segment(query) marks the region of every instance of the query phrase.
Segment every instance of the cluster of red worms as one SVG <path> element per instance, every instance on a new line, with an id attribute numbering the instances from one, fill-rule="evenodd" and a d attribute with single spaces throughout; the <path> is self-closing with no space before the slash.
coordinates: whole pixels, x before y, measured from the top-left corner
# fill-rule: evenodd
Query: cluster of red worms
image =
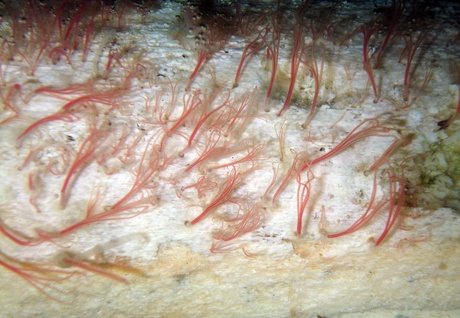
<path id="1" fill-rule="evenodd" d="M 393 141 L 365 171 L 374 177 L 369 201 L 363 214 L 347 228 L 331 234 L 325 228 L 325 214 L 321 219 L 321 231 L 331 238 L 352 233 L 363 227 L 378 213 L 387 213 L 384 229 L 374 243 L 379 245 L 394 228 L 405 202 L 405 166 L 412 158 L 392 162 L 389 157 L 412 141 L 411 134 L 399 134 L 394 125 L 379 118 L 366 118 L 323 155 L 311 155 L 309 138 L 285 155 L 286 123 L 278 122 L 274 127 L 279 147 L 279 158 L 269 157 L 265 137 L 249 135 L 249 128 L 255 122 L 267 121 L 279 78 L 280 53 L 283 39 L 287 39 L 290 55 L 289 83 L 280 109 L 275 110 L 279 118 L 285 115 L 299 86 L 299 74 L 311 76 L 313 91 L 308 115 L 298 128 L 307 132 L 312 124 L 321 95 L 326 90 L 323 75 L 330 48 L 343 45 L 355 37 L 362 41 L 363 71 L 367 74 L 375 103 L 381 101 L 385 95 L 374 73 L 384 64 L 386 50 L 400 41 L 404 43 L 399 62 L 406 58 L 402 89 L 403 109 L 411 106 L 429 83 L 432 72 L 430 66 L 415 98 L 411 96 L 414 58 L 430 35 L 429 30 L 422 28 L 405 33 L 404 29 L 416 9 L 396 0 L 373 19 L 352 27 L 346 34 L 337 34 L 333 16 L 323 16 L 305 0 L 297 9 L 283 7 L 280 0 L 263 24 L 261 11 L 245 15 L 242 5 L 226 8 L 233 15 L 225 20 L 217 13 L 204 13 L 192 6 L 185 6 L 182 12 L 183 29 L 172 36 L 185 44 L 191 38 L 198 57 L 184 84 L 178 77 L 163 75 L 147 53 L 132 45 L 119 45 L 114 35 L 104 35 L 107 29 L 124 30 L 126 17 L 143 8 L 114 2 L 111 6 L 88 0 L 51 3 L 29 0 L 24 8 L 11 10 L 6 21 L 12 33 L 3 38 L 0 54 L 1 108 L 0 126 L 14 132 L 14 146 L 22 161 L 16 165 L 20 173 L 27 176 L 28 204 L 11 203 L 0 210 L 0 228 L 2 244 L 32 249 L 41 244 L 72 246 L 73 241 L 81 232 L 90 233 L 102 223 L 120 221 L 153 213 L 162 207 L 162 193 L 171 189 L 181 203 L 190 207 L 190 211 L 175 217 L 183 218 L 184 226 L 192 226 L 212 217 L 222 225 L 212 232 L 211 253 L 221 253 L 241 249 L 248 257 L 253 255 L 245 246 L 243 238 L 249 233 L 259 230 L 269 217 L 271 208 L 283 205 L 279 197 L 292 182 L 296 184 L 297 220 L 296 233 L 300 238 L 304 229 L 304 215 L 310 202 L 316 167 L 347 150 L 359 142 L 373 138 L 386 138 Z M 17 274 L 43 293 L 55 298 L 53 284 L 86 271 L 126 283 L 125 278 L 102 269 L 94 258 L 97 253 L 78 253 L 65 250 L 57 255 L 55 265 L 31 265 L 0 250 L 0 265 Z M 219 84 L 215 77 L 211 88 L 204 87 L 201 73 L 216 53 L 225 49 L 232 36 L 246 42 L 231 85 Z M 88 78 L 61 87 L 44 84 L 43 70 L 73 67 L 88 68 Z M 239 90 L 251 58 L 261 57 L 267 66 L 267 86 L 263 97 L 260 88 L 253 87 L 243 93 Z M 273 172 L 272 181 L 261 186 L 253 186 L 265 171 Z M 40 97 L 53 102 L 51 106 L 38 109 L 31 103 Z M 370 44 L 379 46 L 377 53 L 370 56 Z M 330 15 L 340 9 L 337 3 L 328 9 Z M 28 228 L 15 226 L 18 218 L 25 224 Z M 59 183 L 59 193 L 53 193 L 52 187 Z M 93 175 L 98 177 L 88 185 L 87 179 Z M 59 219 L 55 224 L 48 224 L 47 219 Z M 221 27 L 221 22 L 231 23 L 231 27 Z"/>

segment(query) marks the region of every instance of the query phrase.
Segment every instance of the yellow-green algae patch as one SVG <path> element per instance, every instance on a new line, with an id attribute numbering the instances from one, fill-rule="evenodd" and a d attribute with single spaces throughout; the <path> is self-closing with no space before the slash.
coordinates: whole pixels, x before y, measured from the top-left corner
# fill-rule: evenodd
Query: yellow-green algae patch
<path id="1" fill-rule="evenodd" d="M 443 207 L 447 207 L 451 208 L 459 214 L 460 212 L 460 130 L 445 139 L 431 145 L 426 153 L 415 159 L 415 164 L 411 169 L 409 167 L 407 197 L 407 204 L 410 206 L 432 209 Z"/>

